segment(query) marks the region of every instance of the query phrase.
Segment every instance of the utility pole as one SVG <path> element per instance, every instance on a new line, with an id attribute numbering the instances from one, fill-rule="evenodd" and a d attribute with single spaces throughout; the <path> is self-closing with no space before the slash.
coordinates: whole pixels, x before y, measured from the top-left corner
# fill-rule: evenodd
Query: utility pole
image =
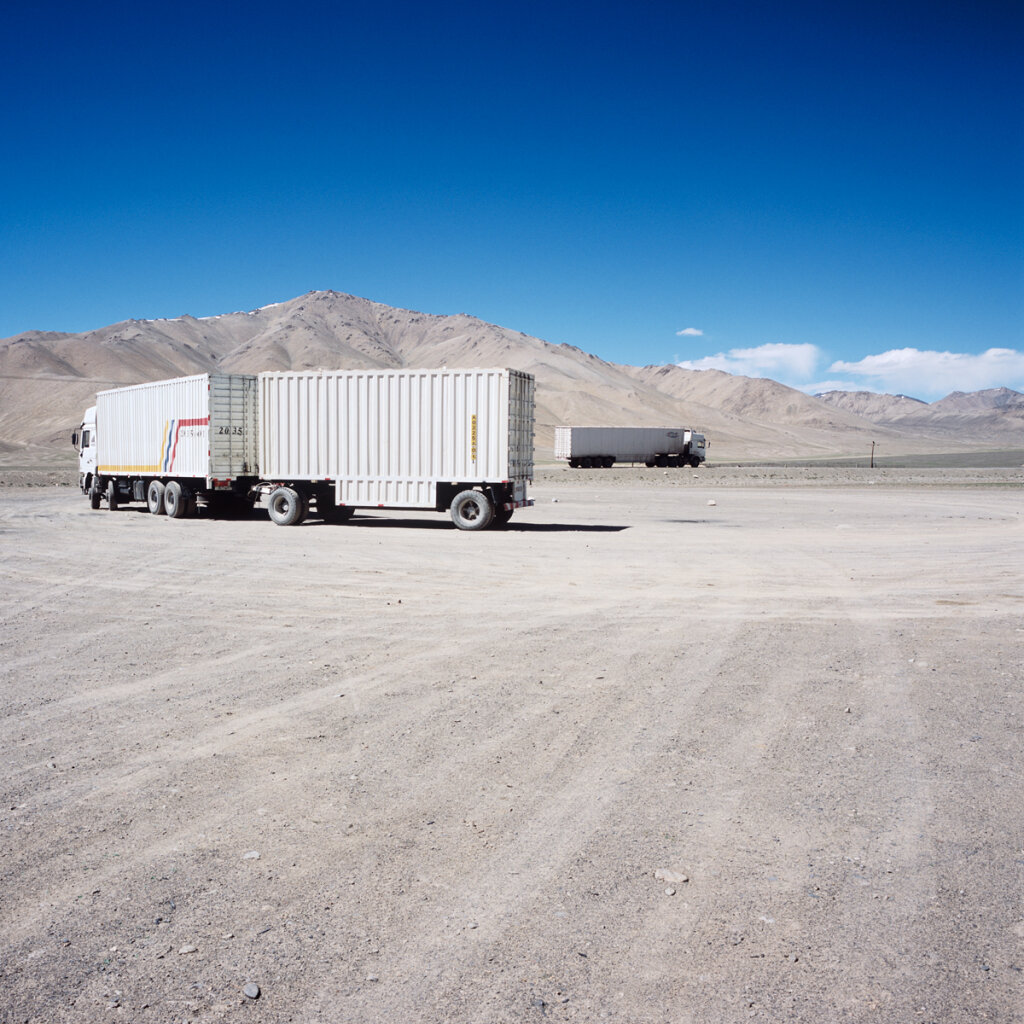
<path id="1" fill-rule="evenodd" d="M 872 440 L 871 447 L 870 468 L 874 468 L 874 459 L 875 445 L 876 443 Z"/>

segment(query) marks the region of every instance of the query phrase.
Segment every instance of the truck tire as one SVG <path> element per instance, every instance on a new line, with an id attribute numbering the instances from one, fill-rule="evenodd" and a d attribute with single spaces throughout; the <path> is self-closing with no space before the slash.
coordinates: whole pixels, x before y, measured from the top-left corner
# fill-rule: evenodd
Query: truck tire
<path id="1" fill-rule="evenodd" d="M 616 459 L 612 456 L 605 456 L 603 460 L 603 468 L 613 468 Z"/>
<path id="2" fill-rule="evenodd" d="M 118 493 L 115 479 L 111 478 L 107 483 L 107 506 L 110 511 L 116 511 L 119 506 Z"/>
<path id="3" fill-rule="evenodd" d="M 693 468 L 698 468 L 701 464 L 701 460 L 695 456 L 690 458 L 689 465 Z"/>
<path id="4" fill-rule="evenodd" d="M 188 512 L 191 496 L 179 482 L 171 480 L 166 486 L 164 492 L 164 503 L 166 514 L 171 518 L 177 519 L 184 518 Z"/>
<path id="5" fill-rule="evenodd" d="M 165 494 L 165 486 L 160 480 L 151 480 L 147 489 L 147 505 L 149 512 L 155 515 L 162 515 L 166 513 L 164 500 Z"/>
<path id="6" fill-rule="evenodd" d="M 101 507 L 102 499 L 102 493 L 98 488 L 95 478 L 90 487 L 89 493 L 90 505 L 93 510 L 97 510 Z"/>
<path id="7" fill-rule="evenodd" d="M 513 515 L 514 509 L 505 509 L 502 505 L 494 509 L 493 519 L 491 524 L 492 528 L 502 528 L 508 524 Z"/>
<path id="8" fill-rule="evenodd" d="M 471 531 L 478 531 L 488 528 L 494 517 L 494 508 L 490 500 L 486 495 L 479 491 L 469 489 L 458 493 L 452 501 L 450 508 L 450 513 L 455 526 L 462 530 Z"/>
<path id="9" fill-rule="evenodd" d="M 272 491 L 268 500 L 268 509 L 271 520 L 276 524 L 282 526 L 296 525 L 301 522 L 303 518 L 304 503 L 296 490 L 288 487 L 278 487 Z"/>

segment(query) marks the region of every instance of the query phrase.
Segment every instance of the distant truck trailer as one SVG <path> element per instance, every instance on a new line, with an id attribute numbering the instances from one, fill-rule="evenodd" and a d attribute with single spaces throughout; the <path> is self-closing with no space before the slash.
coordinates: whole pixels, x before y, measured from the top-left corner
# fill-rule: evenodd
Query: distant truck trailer
<path id="1" fill-rule="evenodd" d="M 705 435 L 688 428 L 607 427 L 555 426 L 554 455 L 556 459 L 566 460 L 571 468 L 609 468 L 616 463 L 642 463 L 648 467 L 697 467 L 706 460 L 707 441 Z"/>
<path id="2" fill-rule="evenodd" d="M 81 488 L 95 510 L 105 501 L 111 510 L 126 502 L 145 502 L 151 512 L 181 518 L 195 512 L 200 501 L 215 513 L 249 509 L 257 499 L 265 499 L 271 519 L 279 525 L 298 525 L 311 513 L 327 521 L 345 521 L 359 507 L 448 511 L 459 529 L 478 530 L 508 522 L 515 509 L 534 504 L 526 492 L 533 475 L 534 377 L 511 369 L 424 369 L 237 374 L 204 374 L 101 391 L 72 438 L 79 451 Z"/>

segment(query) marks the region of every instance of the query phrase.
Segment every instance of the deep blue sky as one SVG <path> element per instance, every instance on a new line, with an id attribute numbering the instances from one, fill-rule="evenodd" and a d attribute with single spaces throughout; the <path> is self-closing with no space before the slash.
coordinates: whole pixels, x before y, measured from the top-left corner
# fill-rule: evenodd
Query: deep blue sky
<path id="1" fill-rule="evenodd" d="M 1018 2 L 930 3 L 477 3 L 141 4 L 27 5 L 0 14 L 4 53 L 0 66 L 0 338 L 31 329 L 79 331 L 125 319 L 217 315 L 329 288 L 428 313 L 464 313 L 621 362 L 713 365 L 812 388 L 827 382 L 936 397 L 956 387 L 1024 386 L 1024 6 Z"/>

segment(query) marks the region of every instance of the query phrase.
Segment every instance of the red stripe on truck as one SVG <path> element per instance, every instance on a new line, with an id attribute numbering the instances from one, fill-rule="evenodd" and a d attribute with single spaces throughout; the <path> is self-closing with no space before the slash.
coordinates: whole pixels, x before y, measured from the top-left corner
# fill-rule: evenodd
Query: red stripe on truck
<path id="1" fill-rule="evenodd" d="M 176 421 L 174 439 L 169 466 L 169 470 L 173 468 L 180 429 L 184 426 L 198 426 L 209 425 L 209 416 L 205 417 L 188 419 L 183 419 Z"/>

